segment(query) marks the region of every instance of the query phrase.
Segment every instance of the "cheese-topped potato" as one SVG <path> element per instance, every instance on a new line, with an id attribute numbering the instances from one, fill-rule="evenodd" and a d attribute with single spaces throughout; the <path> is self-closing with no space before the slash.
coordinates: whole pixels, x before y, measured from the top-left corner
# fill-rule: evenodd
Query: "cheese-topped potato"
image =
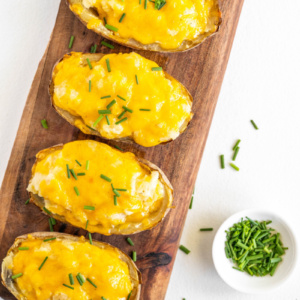
<path id="1" fill-rule="evenodd" d="M 171 185 L 160 169 L 149 162 L 138 158 L 131 152 L 124 153 L 105 144 L 90 140 L 72 142 L 40 151 L 37 155 L 37 160 L 32 169 L 32 175 L 27 189 L 30 193 L 31 200 L 46 213 L 57 219 L 85 229 L 91 232 L 96 232 L 107 235 L 116 234 L 131 234 L 150 229 L 162 220 L 169 210 L 173 199 Z"/>
<path id="2" fill-rule="evenodd" d="M 221 14 L 219 9 L 218 0 L 126 0 L 68 0 L 70 8 L 77 17 L 90 29 L 107 38 L 130 47 L 145 50 L 173 52 L 187 50 L 201 43 L 204 39 L 217 31 L 221 22 Z"/>
<path id="3" fill-rule="evenodd" d="M 154 146 L 175 139 L 186 128 L 192 117 L 192 98 L 184 86 L 163 71 L 156 63 L 133 52 L 128 54 L 91 54 L 73 53 L 66 55 L 54 68 L 50 90 L 53 106 L 65 119 L 85 133 L 97 135 L 110 139 L 134 140 L 138 144 L 147 147 Z"/>
<path id="4" fill-rule="evenodd" d="M 3 283 L 17 299 L 42 300 L 51 299 L 55 300 L 82 299 L 105 299 L 124 300 L 128 299 L 135 300 L 139 299 L 140 287 L 140 274 L 134 263 L 128 256 L 118 249 L 108 244 L 102 242 L 86 240 L 84 237 L 78 237 L 66 234 L 45 232 L 38 232 L 18 237 L 8 252 L 2 264 L 2 277 Z"/>

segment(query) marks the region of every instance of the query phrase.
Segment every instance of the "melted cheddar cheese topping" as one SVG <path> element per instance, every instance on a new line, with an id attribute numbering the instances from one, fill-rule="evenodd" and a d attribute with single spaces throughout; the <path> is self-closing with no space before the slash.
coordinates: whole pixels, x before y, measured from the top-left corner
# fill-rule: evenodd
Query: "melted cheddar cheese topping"
<path id="1" fill-rule="evenodd" d="M 173 79 L 167 79 L 163 71 L 155 71 L 151 69 L 159 67 L 155 62 L 148 60 L 133 52 L 128 54 L 109 54 L 96 61 L 89 60 L 90 66 L 81 53 L 74 53 L 65 56 L 63 60 L 56 66 L 53 74 L 54 90 L 53 101 L 56 106 L 76 117 L 75 125 L 85 133 L 89 133 L 91 128 L 98 131 L 104 137 L 110 139 L 132 137 L 138 144 L 148 147 L 156 145 L 176 138 L 187 124 L 191 117 L 191 101 L 187 92 L 180 83 Z M 97 122 L 97 120 L 102 114 L 103 118 Z M 108 67 L 109 62 L 110 73 Z"/>
<path id="2" fill-rule="evenodd" d="M 13 275 L 23 273 L 21 277 L 14 279 L 22 295 L 31 300 L 62 299 L 102 299 L 101 296 L 108 300 L 126 300 L 130 292 L 133 288 L 127 263 L 120 259 L 118 251 L 112 247 L 104 248 L 100 248 L 84 240 L 77 242 L 58 238 L 55 240 L 45 242 L 40 239 L 34 239 L 29 237 L 29 239 L 23 242 L 20 247 L 30 248 L 26 250 L 19 251 L 14 255 L 10 267 Z M 85 280 L 82 287 L 77 280 L 76 276 L 79 272 Z M 72 286 L 68 277 L 71 273 L 74 279 L 74 283 Z M 85 279 L 89 278 L 97 287 L 97 289 Z M 42 263 L 47 256 L 48 258 L 40 270 L 39 269 Z M 64 284 L 73 287 L 73 290 L 63 285 Z"/>
<path id="3" fill-rule="evenodd" d="M 216 6 L 217 0 L 166 0 L 166 4 L 160 9 L 155 9 L 155 3 L 148 0 L 83 0 L 81 4 L 73 4 L 70 9 L 79 16 L 83 13 L 84 9 L 94 8 L 100 17 L 90 19 L 87 25 L 89 29 L 97 28 L 105 25 L 104 17 L 106 20 L 107 24 L 114 26 L 119 30 L 113 34 L 116 36 L 126 40 L 132 39 L 145 45 L 157 43 L 164 49 L 169 50 L 175 49 L 181 45 L 186 40 L 193 40 L 200 35 L 210 32 L 215 32 L 217 29 L 217 24 L 212 23 L 211 19 L 215 20 L 218 15 L 218 10 Z M 125 15 L 121 21 L 120 20 L 123 14 Z"/>
<path id="4" fill-rule="evenodd" d="M 78 227 L 85 228 L 87 220 L 89 221 L 87 230 L 91 232 L 97 232 L 108 235 L 117 230 L 125 229 L 129 226 L 145 230 L 152 226 L 152 217 L 156 218 L 165 197 L 165 189 L 161 181 L 158 171 L 152 171 L 138 163 L 134 155 L 130 152 L 122 153 L 105 144 L 94 141 L 75 141 L 64 145 L 62 149 L 55 150 L 46 155 L 38 155 L 39 160 L 33 168 L 33 174 L 27 190 L 44 198 L 46 209 L 53 213 L 64 217 L 66 221 Z M 68 179 L 67 164 L 69 169 L 74 171 L 77 181 L 71 171 Z M 109 181 L 102 177 L 108 177 Z M 114 189 L 122 189 L 120 191 Z M 79 165 L 76 160 L 82 165 Z"/>

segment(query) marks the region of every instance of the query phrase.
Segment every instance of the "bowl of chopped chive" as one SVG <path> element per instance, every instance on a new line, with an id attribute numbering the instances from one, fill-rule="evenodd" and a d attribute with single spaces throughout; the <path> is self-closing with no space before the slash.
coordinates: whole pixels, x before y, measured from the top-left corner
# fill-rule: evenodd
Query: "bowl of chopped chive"
<path id="1" fill-rule="evenodd" d="M 254 209 L 252 210 L 245 210 L 231 216 L 225 220 L 216 233 L 213 244 L 212 253 L 214 264 L 218 274 L 231 287 L 241 292 L 252 294 L 262 294 L 267 293 L 277 288 L 287 280 L 291 275 L 296 264 L 297 254 L 297 245 L 295 235 L 289 225 L 282 217 L 275 213 L 263 210 Z"/>

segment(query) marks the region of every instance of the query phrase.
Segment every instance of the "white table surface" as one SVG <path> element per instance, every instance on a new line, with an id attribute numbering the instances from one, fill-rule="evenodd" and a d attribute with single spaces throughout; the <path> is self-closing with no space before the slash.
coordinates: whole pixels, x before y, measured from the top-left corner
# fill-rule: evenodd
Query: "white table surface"
<path id="1" fill-rule="evenodd" d="M 213 266 L 211 248 L 214 235 L 217 229 L 226 218 L 237 211 L 249 208 L 271 208 L 289 219 L 295 230 L 300 230 L 299 212 L 300 208 L 300 85 L 300 29 L 299 24 L 300 0 L 246 0 L 243 9 L 223 85 L 208 139 L 196 185 L 193 209 L 189 211 L 181 242 L 191 250 L 191 254 L 178 253 L 166 298 L 168 300 L 179 300 L 184 297 L 188 300 L 212 300 L 216 299 L 245 300 L 291 300 L 300 299 L 300 271 L 298 267 L 290 280 L 275 292 L 264 296 L 253 296 L 239 293 L 230 288 L 220 279 Z M 0 35 L 1 39 L 0 60 L 0 183 L 3 178 L 25 102 L 36 70 L 51 34 L 60 0 L 15 0 L 1 2 Z M 236 163 L 241 169 L 237 173 L 226 164 L 226 170 L 221 170 L 219 166 L 219 154 L 225 154 L 227 164 L 232 154 L 231 149 L 235 141 L 241 139 L 240 150 Z M 203 233 L 198 231 L 202 227 L 214 227 L 214 232 Z M 250 123 L 249 119 L 254 119 L 259 127 L 256 132 Z"/>

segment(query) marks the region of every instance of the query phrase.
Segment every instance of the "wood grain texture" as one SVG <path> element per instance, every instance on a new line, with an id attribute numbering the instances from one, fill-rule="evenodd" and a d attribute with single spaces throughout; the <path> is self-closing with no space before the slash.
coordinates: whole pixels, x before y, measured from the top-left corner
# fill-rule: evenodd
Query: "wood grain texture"
<path id="1" fill-rule="evenodd" d="M 142 272 L 143 284 L 141 300 L 164 299 L 189 205 L 191 193 L 195 182 L 204 148 L 229 56 L 240 13 L 243 5 L 243 0 L 222 0 L 221 5 L 223 20 L 219 33 L 206 41 L 198 47 L 185 53 L 167 54 L 153 53 L 145 51 L 136 51 L 140 54 L 157 62 L 170 74 L 186 86 L 194 98 L 193 110 L 195 115 L 187 130 L 178 138 L 171 143 L 150 148 L 144 148 L 140 146 L 118 143 L 120 147 L 147 159 L 156 164 L 165 172 L 174 187 L 175 193 L 174 208 L 160 225 L 151 230 L 131 236 L 138 254 L 137 264 Z M 100 138 L 85 135 L 62 119 L 51 106 L 48 93 L 48 86 L 53 66 L 58 59 L 68 52 L 68 43 L 71 35 L 75 35 L 75 40 L 72 51 L 88 52 L 92 44 L 98 44 L 98 52 L 128 52 L 133 51 L 125 47 L 116 45 L 114 51 L 100 45 L 102 38 L 85 28 L 75 16 L 71 13 L 63 0 L 62 0 L 53 32 L 50 41 L 36 73 L 24 110 L 17 135 L 0 192 L 0 257 L 1 261 L 16 237 L 29 232 L 48 230 L 48 220 L 35 205 L 23 205 L 29 195 L 26 191 L 36 153 L 42 149 L 61 143 L 65 143 L 73 140 L 90 138 L 101 141 Z M 124 237 L 118 236 L 106 237 L 95 233 L 92 238 L 111 243 L 129 254 L 133 250 L 126 242 Z M 87 232 L 59 222 L 54 229 L 58 231 L 87 236 Z M 4 299 L 15 299 L 1 284 L 0 289 L 0 296 Z M 39 121 L 44 118 L 48 120 L 49 130 L 43 129 Z M 107 142 L 112 146 L 117 142 Z"/>

